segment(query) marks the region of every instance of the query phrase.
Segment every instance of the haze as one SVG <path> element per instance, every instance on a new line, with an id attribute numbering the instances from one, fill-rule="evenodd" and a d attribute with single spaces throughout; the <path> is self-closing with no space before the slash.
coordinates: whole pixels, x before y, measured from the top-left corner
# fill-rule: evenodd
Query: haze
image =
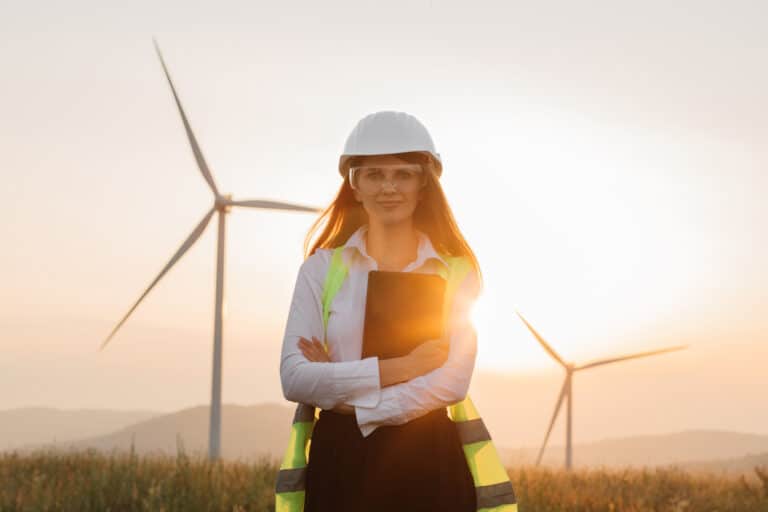
<path id="1" fill-rule="evenodd" d="M 688 350 L 589 371 L 575 378 L 575 440 L 702 427 L 768 433 L 766 335 L 768 331 L 766 205 L 768 150 L 768 41 L 765 2 L 565 2 L 351 2 L 111 4 L 77 1 L 6 5 L 0 18 L 0 144 L 1 148 L 0 227 L 0 409 L 30 406 L 173 410 L 210 402 L 216 223 L 149 295 L 103 353 L 96 349 L 208 209 L 212 199 L 196 166 L 150 38 L 157 38 L 188 116 L 220 188 L 238 198 L 276 199 L 321 206 L 330 202 L 341 182 L 335 167 L 345 139 L 359 117 L 380 109 L 404 110 L 426 123 L 445 162 L 442 183 L 460 225 L 482 264 L 486 288 L 474 311 L 480 346 L 475 376 L 499 374 L 510 383 L 476 397 L 481 409 L 505 410 L 534 437 L 545 429 L 560 383 L 561 373 L 513 313 L 518 309 L 565 358 L 576 362 L 687 343 Z M 311 214 L 234 210 L 227 219 L 223 401 L 229 403 L 283 402 L 277 370 L 283 330 Z M 540 408 L 512 416 L 522 397 L 541 395 Z"/>

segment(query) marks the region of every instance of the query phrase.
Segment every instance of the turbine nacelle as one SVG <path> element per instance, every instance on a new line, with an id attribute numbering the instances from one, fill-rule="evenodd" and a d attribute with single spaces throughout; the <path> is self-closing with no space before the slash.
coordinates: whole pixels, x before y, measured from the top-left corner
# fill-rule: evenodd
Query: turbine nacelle
<path id="1" fill-rule="evenodd" d="M 232 196 L 231 194 L 215 194 L 214 201 L 214 208 L 218 211 L 223 213 L 227 213 L 231 210 Z"/>

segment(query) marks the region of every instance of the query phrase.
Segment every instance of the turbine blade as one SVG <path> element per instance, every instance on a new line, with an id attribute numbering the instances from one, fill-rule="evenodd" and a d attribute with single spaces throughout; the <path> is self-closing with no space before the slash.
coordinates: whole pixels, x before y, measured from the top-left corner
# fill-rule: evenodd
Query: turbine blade
<path id="1" fill-rule="evenodd" d="M 296 204 L 277 201 L 265 200 L 240 200 L 236 201 L 230 201 L 228 204 L 235 206 L 239 206 L 255 208 L 298 211 L 309 212 L 322 212 L 324 208 L 319 208 Z"/>
<path id="2" fill-rule="evenodd" d="M 516 311 L 517 314 L 536 338 L 546 351 L 564 367 L 568 367 L 566 363 L 543 338 L 525 319 L 520 313 Z"/>
<path id="3" fill-rule="evenodd" d="M 183 122 L 185 130 L 199 168 L 204 178 L 215 195 L 218 197 L 219 193 L 207 164 L 189 123 L 178 96 L 163 58 L 158 44 L 153 36 L 153 41 L 156 51 L 173 94 L 177 106 Z"/>
<path id="4" fill-rule="evenodd" d="M 537 458 L 536 465 L 539 465 L 540 462 L 549 437 L 558 414 L 564 397 L 568 382 L 568 377 L 565 378 L 562 388 L 550 421 L 549 426 L 547 431 L 542 445 Z"/>
<path id="5" fill-rule="evenodd" d="M 673 351 L 680 350 L 688 347 L 688 345 L 681 345 L 679 346 L 671 347 L 663 349 L 638 353 L 630 355 L 617 357 L 598 360 L 576 367 L 574 370 L 580 370 L 606 364 L 625 360 L 643 357 Z"/>
<path id="6" fill-rule="evenodd" d="M 182 244 L 173 256 L 157 276 L 133 305 L 116 326 L 109 335 L 102 343 L 99 350 L 102 350 L 112 338 L 117 331 L 123 324 L 149 292 L 166 273 L 184 254 L 197 240 L 202 234 L 216 209 L 212 207 L 198 224 L 192 232 Z"/>

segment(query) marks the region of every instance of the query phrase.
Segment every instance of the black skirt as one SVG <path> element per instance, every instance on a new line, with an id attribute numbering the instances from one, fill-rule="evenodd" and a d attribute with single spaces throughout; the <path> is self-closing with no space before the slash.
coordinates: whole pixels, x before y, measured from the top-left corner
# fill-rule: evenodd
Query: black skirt
<path id="1" fill-rule="evenodd" d="M 476 512 L 476 501 L 474 483 L 464 455 L 455 425 L 448 416 L 445 407 L 430 412 L 405 424 L 396 426 L 380 426 L 365 439 L 360 432 L 354 415 L 339 414 L 329 410 L 322 410 L 313 430 L 306 479 L 305 512 L 331 511 L 335 512 L 370 511 L 425 512 L 439 510 L 443 512 Z"/>

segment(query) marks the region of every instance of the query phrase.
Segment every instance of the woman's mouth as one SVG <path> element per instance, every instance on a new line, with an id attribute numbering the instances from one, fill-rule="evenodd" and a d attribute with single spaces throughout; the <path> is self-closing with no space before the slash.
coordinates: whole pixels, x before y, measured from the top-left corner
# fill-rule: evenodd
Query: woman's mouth
<path id="1" fill-rule="evenodd" d="M 381 202 L 379 203 L 382 207 L 390 209 L 398 206 L 403 202 L 397 201 L 394 201 L 390 202 Z"/>

